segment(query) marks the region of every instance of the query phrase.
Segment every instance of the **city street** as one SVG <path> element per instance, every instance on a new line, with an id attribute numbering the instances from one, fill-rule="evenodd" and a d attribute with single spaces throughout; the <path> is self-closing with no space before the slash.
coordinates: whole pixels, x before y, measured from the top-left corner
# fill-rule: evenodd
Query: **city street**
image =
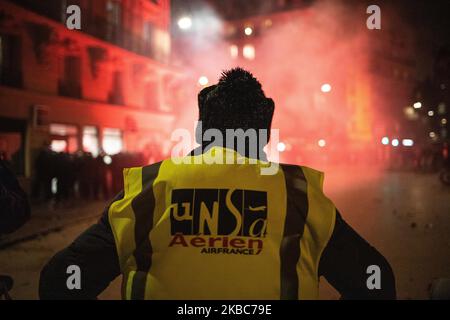
<path id="1" fill-rule="evenodd" d="M 450 187 L 443 187 L 435 174 L 421 174 L 405 172 L 392 172 L 369 168 L 352 169 L 335 168 L 327 171 L 325 185 L 326 192 L 340 210 L 345 220 L 350 224 L 375 247 L 384 254 L 393 267 L 396 276 L 398 299 L 427 299 L 429 285 L 434 278 L 450 277 Z M 85 219 L 72 220 L 64 226 L 54 231 L 28 241 L 24 241 L 0 250 L 0 274 L 9 274 L 15 278 L 15 286 L 11 293 L 14 299 L 36 299 L 39 273 L 43 265 L 53 254 L 67 245 L 83 230 L 97 219 L 91 215 L 95 209 L 100 214 L 103 203 L 96 203 L 82 209 L 91 211 L 87 214 L 82 212 L 76 213 L 81 217 L 86 216 Z M 116 279 L 106 291 L 99 298 L 116 299 L 120 297 L 120 279 Z M 340 297 L 324 280 L 321 285 L 321 299 L 336 299 Z M 76 214 L 74 211 L 67 214 Z"/>

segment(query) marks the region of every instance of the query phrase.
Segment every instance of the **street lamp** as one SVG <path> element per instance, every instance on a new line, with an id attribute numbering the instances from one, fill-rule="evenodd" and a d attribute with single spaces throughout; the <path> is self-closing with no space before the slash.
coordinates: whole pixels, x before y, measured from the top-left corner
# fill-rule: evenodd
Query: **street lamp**
<path id="1" fill-rule="evenodd" d="M 319 141 L 318 139 L 318 146 L 322 148 L 326 146 L 326 141 L 324 139 L 320 139 Z"/>
<path id="2" fill-rule="evenodd" d="M 177 23 L 179 28 L 183 30 L 187 30 L 191 28 L 192 26 L 192 19 L 188 16 L 184 16 L 179 19 Z"/>

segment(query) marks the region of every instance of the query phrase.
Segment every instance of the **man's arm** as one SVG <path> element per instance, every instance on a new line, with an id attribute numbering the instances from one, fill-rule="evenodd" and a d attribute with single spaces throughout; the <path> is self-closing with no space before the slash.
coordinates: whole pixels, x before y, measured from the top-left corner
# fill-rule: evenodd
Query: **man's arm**
<path id="1" fill-rule="evenodd" d="M 113 234 L 108 219 L 108 208 L 106 208 L 98 222 L 89 228 L 83 233 L 70 245 L 55 255 L 45 266 L 41 272 L 39 287 L 39 293 L 40 299 L 96 299 L 99 294 L 120 274 L 119 262 Z M 70 274 L 67 274 L 67 268 L 71 265 L 76 265 L 80 268 L 81 274 L 81 290 L 74 289 L 69 290 L 66 283 Z"/>
<path id="2" fill-rule="evenodd" d="M 341 295 L 343 299 L 396 299 L 395 278 L 392 269 L 387 260 L 374 248 L 368 243 L 342 219 L 341 215 L 337 211 L 335 227 L 331 238 L 322 255 L 319 266 L 319 275 L 323 275 L 327 280 Z M 367 267 L 371 265 L 375 265 L 379 267 L 381 271 L 381 288 L 370 290 L 367 286 L 367 280 L 372 273 L 367 274 Z"/>

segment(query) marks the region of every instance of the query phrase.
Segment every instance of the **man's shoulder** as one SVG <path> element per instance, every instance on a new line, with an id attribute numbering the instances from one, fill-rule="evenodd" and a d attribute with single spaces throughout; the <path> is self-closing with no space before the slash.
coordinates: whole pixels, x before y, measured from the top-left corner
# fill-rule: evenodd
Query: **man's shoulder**
<path id="1" fill-rule="evenodd" d="M 305 172 L 305 171 L 313 174 L 322 175 L 324 174 L 323 171 L 307 166 L 299 164 L 285 163 L 279 163 L 280 167 L 282 167 L 284 171 L 300 171 Z"/>

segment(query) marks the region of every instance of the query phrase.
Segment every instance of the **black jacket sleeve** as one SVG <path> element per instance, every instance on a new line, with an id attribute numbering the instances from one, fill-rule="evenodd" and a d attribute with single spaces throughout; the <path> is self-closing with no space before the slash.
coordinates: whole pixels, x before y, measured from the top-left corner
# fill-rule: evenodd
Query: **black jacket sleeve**
<path id="1" fill-rule="evenodd" d="M 396 299 L 395 279 L 393 271 L 387 260 L 344 221 L 338 211 L 337 213 L 335 227 L 332 235 L 322 255 L 319 266 L 319 274 L 325 277 L 330 284 L 340 293 L 343 299 Z M 372 265 L 380 267 L 381 284 L 380 289 L 370 289 L 367 285 L 367 280 L 374 272 L 368 272 L 367 268 Z"/>
<path id="2" fill-rule="evenodd" d="M 41 272 L 39 286 L 39 293 L 40 299 L 95 299 L 116 277 L 120 275 L 120 267 L 113 234 L 108 219 L 108 206 L 103 213 L 99 221 L 84 232 L 69 246 L 58 253 L 46 264 Z M 67 281 L 71 273 L 67 273 L 68 268 L 71 264 L 78 266 L 80 270 L 81 288 L 70 290 L 67 285 Z"/>
<path id="3" fill-rule="evenodd" d="M 16 178 L 3 161 L 0 159 L 0 235 L 13 232 L 19 228 L 29 219 L 30 213 L 30 208 L 27 196 L 20 186 Z"/>

